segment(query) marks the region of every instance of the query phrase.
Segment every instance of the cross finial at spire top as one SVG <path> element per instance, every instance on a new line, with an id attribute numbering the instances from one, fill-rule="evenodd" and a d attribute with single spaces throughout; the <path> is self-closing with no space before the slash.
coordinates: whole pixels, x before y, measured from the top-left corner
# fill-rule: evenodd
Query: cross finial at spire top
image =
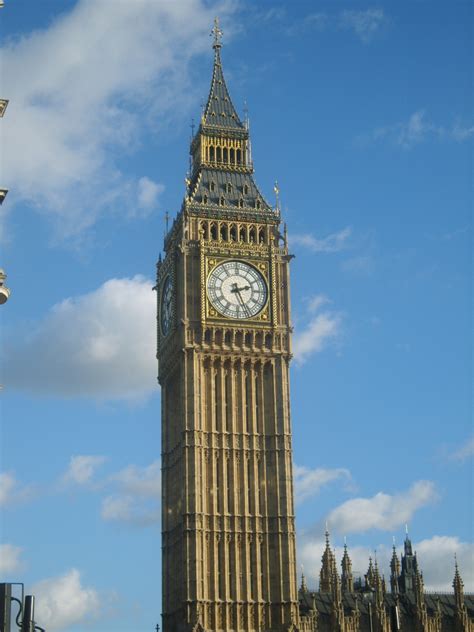
<path id="1" fill-rule="evenodd" d="M 210 34 L 211 37 L 214 37 L 213 44 L 213 48 L 216 49 L 221 47 L 221 40 L 223 33 L 219 25 L 219 18 L 216 16 L 214 19 L 214 25 L 212 30 Z"/>

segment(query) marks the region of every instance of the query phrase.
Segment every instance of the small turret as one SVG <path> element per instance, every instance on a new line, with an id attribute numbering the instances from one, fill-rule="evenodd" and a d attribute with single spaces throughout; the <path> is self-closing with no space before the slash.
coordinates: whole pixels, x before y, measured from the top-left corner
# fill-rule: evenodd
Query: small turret
<path id="1" fill-rule="evenodd" d="M 394 594 L 398 594 L 399 592 L 400 562 L 396 551 L 395 542 L 393 545 L 392 558 L 391 557 L 390 567 L 391 571 L 390 580 L 391 592 Z"/>
<path id="2" fill-rule="evenodd" d="M 334 560 L 334 556 L 330 546 L 329 532 L 326 528 L 325 536 L 326 540 L 326 546 L 322 558 L 322 564 L 320 574 L 320 579 L 319 592 L 324 593 L 332 593 L 333 589 Z"/>
<path id="3" fill-rule="evenodd" d="M 375 570 L 373 564 L 372 557 L 369 557 L 369 565 L 368 570 L 365 576 L 365 579 L 366 589 L 373 590 L 375 589 Z"/>
<path id="4" fill-rule="evenodd" d="M 345 541 L 344 546 L 344 552 L 343 557 L 341 563 L 342 572 L 341 576 L 342 590 L 345 593 L 350 593 L 354 592 L 353 578 L 352 571 L 352 563 L 350 558 L 348 554 L 347 544 Z"/>
<path id="5" fill-rule="evenodd" d="M 414 593 L 416 588 L 416 579 L 418 572 L 418 567 L 416 555 L 413 553 L 413 549 L 411 541 L 408 536 L 408 532 L 407 532 L 404 544 L 404 554 L 402 555 L 401 570 L 399 582 L 399 588 L 401 593 Z"/>
<path id="6" fill-rule="evenodd" d="M 453 581 L 453 586 L 455 598 L 456 608 L 459 610 L 463 609 L 464 605 L 464 588 L 463 581 L 459 572 L 457 560 L 457 556 L 455 554 L 455 573 Z"/>

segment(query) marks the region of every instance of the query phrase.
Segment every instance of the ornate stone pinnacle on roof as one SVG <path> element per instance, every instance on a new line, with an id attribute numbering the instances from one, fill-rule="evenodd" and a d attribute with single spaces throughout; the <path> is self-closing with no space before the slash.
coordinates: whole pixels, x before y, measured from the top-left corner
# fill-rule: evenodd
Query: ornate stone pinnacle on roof
<path id="1" fill-rule="evenodd" d="M 210 34 L 211 38 L 213 36 L 214 38 L 213 43 L 213 47 L 214 49 L 221 48 L 222 44 L 221 45 L 221 40 L 223 33 L 219 26 L 219 18 L 216 16 L 214 19 L 214 25 L 212 30 Z"/>

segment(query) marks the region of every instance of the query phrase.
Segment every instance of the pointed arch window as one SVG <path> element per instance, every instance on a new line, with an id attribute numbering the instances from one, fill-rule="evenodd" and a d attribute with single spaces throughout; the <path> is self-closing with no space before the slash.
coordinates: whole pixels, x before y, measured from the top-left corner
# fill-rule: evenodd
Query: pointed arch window
<path id="1" fill-rule="evenodd" d="M 250 229 L 249 234 L 249 240 L 251 243 L 255 243 L 256 240 L 255 227 L 252 226 Z"/>
<path id="2" fill-rule="evenodd" d="M 211 240 L 217 240 L 217 228 L 216 224 L 212 223 L 210 229 L 210 234 Z"/>
<path id="3" fill-rule="evenodd" d="M 228 162 L 228 149 L 225 147 L 223 150 L 223 162 L 227 164 Z"/>
<path id="4" fill-rule="evenodd" d="M 209 148 L 209 156 L 210 162 L 214 162 L 215 160 L 215 149 L 213 145 L 212 144 Z"/>
<path id="5" fill-rule="evenodd" d="M 210 181 L 209 187 L 210 191 L 214 191 L 215 189 L 215 183 L 214 181 Z"/>
<path id="6" fill-rule="evenodd" d="M 235 164 L 235 151 L 232 147 L 230 150 L 230 162 L 231 164 Z"/>
<path id="7" fill-rule="evenodd" d="M 265 234 L 264 229 L 265 228 L 261 227 L 258 232 L 259 238 L 259 243 L 262 244 L 265 242 Z"/>
<path id="8" fill-rule="evenodd" d="M 237 149 L 236 155 L 237 157 L 237 164 L 240 165 L 242 160 L 242 153 L 240 149 Z"/>
<path id="9" fill-rule="evenodd" d="M 245 227 L 241 227 L 239 233 L 239 241 L 244 242 L 242 241 L 246 241 Z"/>
<path id="10" fill-rule="evenodd" d="M 235 225 L 231 225 L 230 230 L 230 241 L 236 241 L 237 239 L 237 233 Z"/>
<path id="11" fill-rule="evenodd" d="M 225 205 L 225 198 L 222 196 L 221 195 L 220 201 L 220 205 L 223 206 Z"/>
<path id="12" fill-rule="evenodd" d="M 243 188 L 243 191 L 244 195 L 248 195 L 249 191 L 249 188 L 247 184 L 245 184 Z"/>
<path id="13" fill-rule="evenodd" d="M 216 152 L 216 159 L 218 163 L 221 163 L 222 161 L 222 151 L 220 146 L 218 146 Z"/>
<path id="14" fill-rule="evenodd" d="M 220 236 L 221 240 L 226 241 L 227 241 L 228 236 L 228 232 L 227 223 L 226 225 L 225 223 L 221 225 L 220 230 Z"/>

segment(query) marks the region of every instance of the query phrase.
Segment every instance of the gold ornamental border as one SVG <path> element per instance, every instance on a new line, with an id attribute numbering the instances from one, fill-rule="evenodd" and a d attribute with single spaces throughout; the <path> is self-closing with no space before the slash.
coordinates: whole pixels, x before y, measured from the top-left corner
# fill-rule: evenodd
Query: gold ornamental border
<path id="1" fill-rule="evenodd" d="M 206 319 L 219 320 L 231 324 L 235 324 L 241 326 L 246 323 L 253 324 L 271 324 L 271 296 L 273 295 L 270 274 L 270 265 L 268 261 L 263 261 L 260 259 L 249 259 L 245 257 L 242 258 L 237 256 L 231 257 L 218 257 L 210 255 L 204 258 L 202 269 L 202 277 L 204 282 L 202 286 L 202 302 Z M 218 265 L 230 261 L 238 261 L 254 267 L 263 277 L 267 288 L 267 295 L 265 304 L 258 314 L 250 318 L 243 318 L 241 319 L 231 318 L 222 314 L 216 309 L 212 305 L 207 295 L 207 290 L 208 280 L 211 273 Z"/>

